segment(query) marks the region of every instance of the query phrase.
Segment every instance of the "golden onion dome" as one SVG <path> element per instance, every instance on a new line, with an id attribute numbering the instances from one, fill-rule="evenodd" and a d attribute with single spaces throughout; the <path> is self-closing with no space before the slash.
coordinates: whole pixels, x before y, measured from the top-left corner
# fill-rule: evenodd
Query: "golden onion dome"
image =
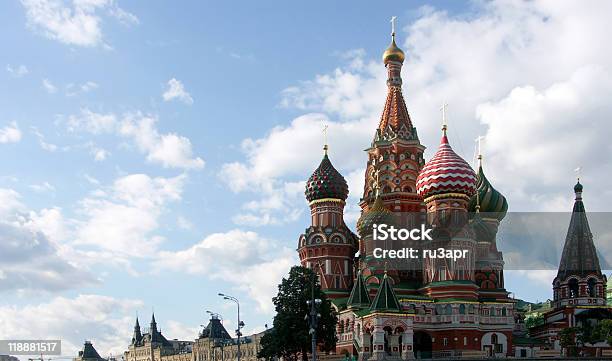
<path id="1" fill-rule="evenodd" d="M 383 60 L 384 64 L 386 64 L 391 61 L 395 61 L 398 62 L 403 63 L 405 56 L 404 52 L 396 45 L 395 40 L 395 36 L 393 35 L 392 37 L 392 41 L 388 48 L 384 51 L 383 56 Z"/>

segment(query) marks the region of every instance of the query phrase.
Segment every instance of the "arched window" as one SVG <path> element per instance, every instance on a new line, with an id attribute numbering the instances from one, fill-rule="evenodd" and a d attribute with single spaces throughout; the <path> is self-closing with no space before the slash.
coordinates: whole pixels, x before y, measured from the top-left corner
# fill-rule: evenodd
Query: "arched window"
<path id="1" fill-rule="evenodd" d="M 498 338 L 497 334 L 493 334 L 491 337 L 491 343 L 493 344 L 497 344 L 498 342 Z"/>
<path id="2" fill-rule="evenodd" d="M 448 315 L 452 315 L 452 308 L 450 304 L 448 304 L 447 306 L 446 304 L 445 310 L 445 314 Z"/>
<path id="3" fill-rule="evenodd" d="M 569 292 L 570 293 L 569 296 L 570 298 L 574 298 L 579 297 L 579 287 L 577 279 L 573 278 L 568 282 Z"/>
<path id="4" fill-rule="evenodd" d="M 475 309 L 474 305 L 469 305 L 468 309 L 468 313 L 470 314 L 474 314 L 475 313 Z"/>
<path id="5" fill-rule="evenodd" d="M 588 292 L 590 297 L 596 297 L 596 281 L 594 278 L 590 278 L 588 281 Z"/>
<path id="6" fill-rule="evenodd" d="M 466 308 L 464 304 L 460 304 L 459 309 L 459 313 L 461 314 L 465 314 L 466 312 Z"/>
<path id="7" fill-rule="evenodd" d="M 501 314 L 503 316 L 507 316 L 507 311 L 505 307 L 503 309 L 502 307 Z"/>

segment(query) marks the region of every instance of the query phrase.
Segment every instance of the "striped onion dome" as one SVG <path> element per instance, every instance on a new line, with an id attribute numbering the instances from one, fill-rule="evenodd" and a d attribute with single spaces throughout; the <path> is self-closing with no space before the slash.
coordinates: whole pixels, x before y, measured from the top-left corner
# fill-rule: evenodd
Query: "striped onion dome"
<path id="1" fill-rule="evenodd" d="M 506 198 L 498 191 L 494 188 L 486 177 L 483 171 L 482 165 L 480 165 L 478 171 L 477 194 L 474 194 L 470 200 L 468 208 L 469 212 L 476 212 L 477 201 L 480 204 L 479 212 L 488 213 L 487 217 L 493 217 L 501 221 L 506 215 L 508 208 L 508 204 Z"/>
<path id="2" fill-rule="evenodd" d="M 437 195 L 453 193 L 460 194 L 470 197 L 475 193 L 477 180 L 476 174 L 467 162 L 454 152 L 449 143 L 445 133 L 442 138 L 441 143 L 437 151 L 434 155 L 425 165 L 418 176 L 416 185 L 418 194 L 425 199 Z"/>
<path id="3" fill-rule="evenodd" d="M 305 195 L 308 201 L 311 202 L 317 200 L 330 198 L 335 199 L 346 200 L 349 192 L 347 183 L 345 179 L 333 166 L 326 152 L 318 168 L 313 173 L 308 180 L 306 184 Z"/>

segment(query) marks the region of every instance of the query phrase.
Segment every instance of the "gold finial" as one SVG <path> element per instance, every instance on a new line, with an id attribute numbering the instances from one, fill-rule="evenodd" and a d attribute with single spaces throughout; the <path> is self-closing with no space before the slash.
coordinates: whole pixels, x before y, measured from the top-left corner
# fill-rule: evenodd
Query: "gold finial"
<path id="1" fill-rule="evenodd" d="M 481 143 L 484 138 L 484 136 L 478 136 L 476 139 L 476 141 L 478 145 L 478 156 L 477 154 L 478 163 L 479 167 L 482 167 L 482 158 L 483 160 L 482 152 Z"/>
<path id="2" fill-rule="evenodd" d="M 393 16 L 390 21 L 391 22 L 392 30 L 391 34 L 392 38 L 392 42 L 383 54 L 383 61 L 385 65 L 390 61 L 402 63 L 405 59 L 405 55 L 403 51 L 396 45 L 395 40 L 395 20 L 398 18 L 395 16 Z"/>
<path id="3" fill-rule="evenodd" d="M 442 130 L 444 135 L 446 135 L 447 127 L 447 110 L 448 104 L 444 103 L 443 103 L 440 109 L 442 113 Z"/>
<path id="4" fill-rule="evenodd" d="M 328 146 L 327 137 L 328 125 L 324 123 L 323 124 L 323 131 L 322 129 L 324 140 L 324 144 L 323 151 L 324 149 L 324 154 L 327 155 L 328 149 L 329 148 Z"/>

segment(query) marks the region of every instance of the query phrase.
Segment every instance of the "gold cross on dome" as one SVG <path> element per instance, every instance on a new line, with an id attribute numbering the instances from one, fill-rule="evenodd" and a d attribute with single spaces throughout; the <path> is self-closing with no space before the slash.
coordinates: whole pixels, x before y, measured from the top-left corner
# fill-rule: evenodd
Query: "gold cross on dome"
<path id="1" fill-rule="evenodd" d="M 444 102 L 440 108 L 440 109 L 442 113 L 442 129 L 445 133 L 447 129 L 447 112 L 448 104 Z"/>
<path id="2" fill-rule="evenodd" d="M 397 16 L 392 16 L 390 20 L 392 28 L 392 35 L 395 35 L 395 22 L 397 18 Z"/>
<path id="3" fill-rule="evenodd" d="M 323 129 L 322 129 L 324 140 L 324 148 L 325 154 L 327 154 L 328 146 L 327 137 L 327 133 L 329 126 L 325 123 L 323 121 Z"/>

